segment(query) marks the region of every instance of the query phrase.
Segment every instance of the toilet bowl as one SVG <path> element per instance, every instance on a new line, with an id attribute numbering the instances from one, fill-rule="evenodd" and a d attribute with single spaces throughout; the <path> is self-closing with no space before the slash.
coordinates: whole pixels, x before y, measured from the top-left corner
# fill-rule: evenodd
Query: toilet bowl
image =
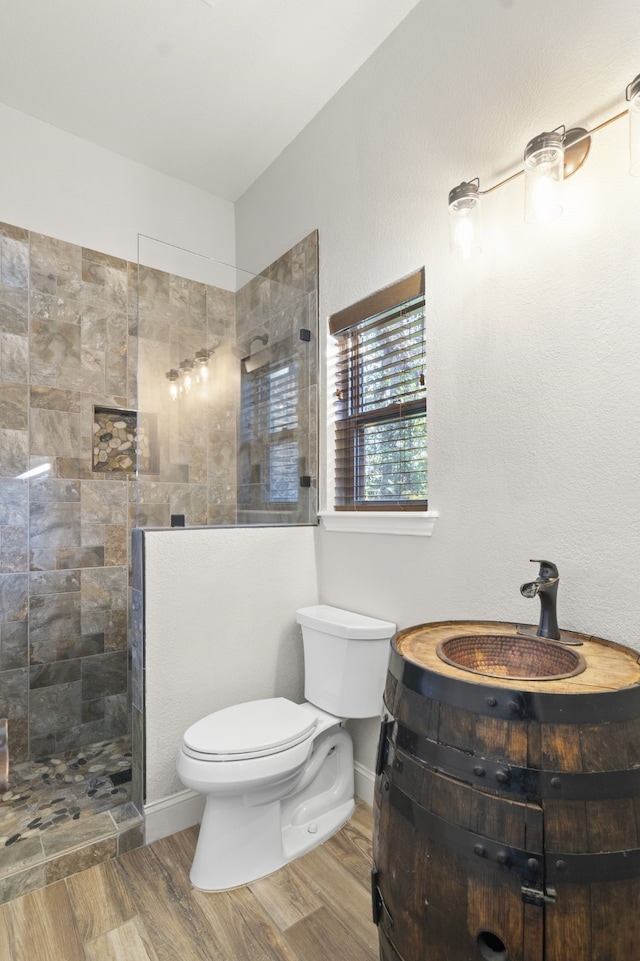
<path id="1" fill-rule="evenodd" d="M 208 891 L 228 889 L 266 876 L 325 840 L 346 822 L 354 810 L 353 742 L 343 725 L 347 717 L 375 716 L 380 710 L 390 639 L 395 631 L 395 624 L 320 605 L 296 612 L 302 626 L 305 655 L 305 694 L 313 693 L 313 700 L 299 704 L 282 697 L 245 702 L 222 709 L 194 723 L 185 733 L 177 761 L 177 774 L 185 786 L 207 797 L 190 878 L 195 887 Z"/>

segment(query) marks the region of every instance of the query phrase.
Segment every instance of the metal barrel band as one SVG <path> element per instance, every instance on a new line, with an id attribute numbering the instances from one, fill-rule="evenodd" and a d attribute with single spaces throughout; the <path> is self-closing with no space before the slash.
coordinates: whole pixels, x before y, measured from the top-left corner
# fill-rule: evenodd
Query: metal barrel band
<path id="1" fill-rule="evenodd" d="M 551 852 L 541 853 L 513 847 L 469 830 L 446 820 L 426 809 L 414 798 L 390 781 L 385 792 L 389 804 L 424 836 L 470 859 L 477 858 L 504 870 L 516 872 L 521 879 L 529 881 L 533 876 L 546 884 L 573 882 L 582 884 L 624 880 L 640 877 L 640 849 L 582 854 Z"/>
<path id="2" fill-rule="evenodd" d="M 389 911 L 378 883 L 379 873 L 377 867 L 374 866 L 371 872 L 372 917 L 373 923 L 380 927 L 384 930 L 388 937 L 391 937 L 395 925 L 392 916 Z"/>
<path id="3" fill-rule="evenodd" d="M 489 791 L 493 790 L 527 800 L 555 799 L 570 800 L 600 800 L 640 796 L 640 768 L 593 772 L 548 771 L 528 768 L 480 757 L 434 741 L 415 732 L 398 722 L 395 731 L 395 747 L 443 774 Z M 391 732 L 388 725 L 384 732 L 388 738 Z"/>
<path id="4" fill-rule="evenodd" d="M 384 940 L 384 945 L 382 948 L 382 957 L 387 961 L 406 961 L 397 951 L 386 933 L 379 928 L 379 937 Z"/>
<path id="5" fill-rule="evenodd" d="M 456 678 L 439 673 L 407 660 L 393 646 L 389 662 L 389 672 L 395 679 L 414 692 L 426 698 L 444 703 L 469 712 L 506 720 L 532 720 L 544 723 L 591 724 L 626 721 L 640 717 L 640 684 L 615 691 L 573 694 L 530 692 L 480 682 L 476 679 Z"/>
<path id="6" fill-rule="evenodd" d="M 448 821 L 426 809 L 415 799 L 391 782 L 387 794 L 390 806 L 399 813 L 425 837 L 445 844 L 448 849 L 470 858 L 478 857 L 507 870 L 514 870 L 523 876 L 531 876 L 531 864 L 534 859 L 542 866 L 542 855 L 538 852 L 525 851 L 493 840 Z"/>

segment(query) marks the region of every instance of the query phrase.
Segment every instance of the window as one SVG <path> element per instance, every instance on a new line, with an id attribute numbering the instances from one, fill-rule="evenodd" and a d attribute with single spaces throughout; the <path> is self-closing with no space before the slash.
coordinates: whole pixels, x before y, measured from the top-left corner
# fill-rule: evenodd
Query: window
<path id="1" fill-rule="evenodd" d="M 424 274 L 423 270 L 330 317 L 330 333 L 336 337 L 338 349 L 335 397 L 336 443 L 336 510 L 427 510 L 426 392 L 424 364 Z"/>
<path id="2" fill-rule="evenodd" d="M 239 506 L 243 508 L 266 508 L 273 504 L 283 507 L 297 505 L 299 484 L 298 425 L 298 362 L 293 356 L 278 362 L 274 361 L 249 372 L 242 372 L 240 479 Z"/>

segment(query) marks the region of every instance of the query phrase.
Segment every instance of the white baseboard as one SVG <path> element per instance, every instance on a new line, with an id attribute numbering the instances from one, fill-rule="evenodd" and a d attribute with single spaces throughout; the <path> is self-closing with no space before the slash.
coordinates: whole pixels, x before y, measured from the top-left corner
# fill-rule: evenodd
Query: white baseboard
<path id="1" fill-rule="evenodd" d="M 375 782 L 375 777 L 374 773 L 356 761 L 354 764 L 355 786 L 355 796 L 364 800 L 370 805 L 373 805 Z"/>
<path id="2" fill-rule="evenodd" d="M 200 823 L 204 809 L 205 797 L 192 791 L 186 790 L 148 804 L 144 806 L 145 822 L 145 842 L 149 844 L 155 841 Z M 356 761 L 354 765 L 355 785 L 355 795 L 372 805 L 374 793 L 375 775 Z"/>
<path id="3" fill-rule="evenodd" d="M 164 837 L 178 832 L 201 822 L 205 800 L 204 796 L 192 791 L 186 790 L 144 806 L 145 822 L 145 842 L 149 844 Z"/>

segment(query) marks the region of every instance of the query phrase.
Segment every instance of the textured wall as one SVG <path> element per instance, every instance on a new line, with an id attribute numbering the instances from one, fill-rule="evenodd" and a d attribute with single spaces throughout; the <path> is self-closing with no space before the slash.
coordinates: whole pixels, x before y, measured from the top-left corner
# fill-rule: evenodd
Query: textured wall
<path id="1" fill-rule="evenodd" d="M 302 644 L 294 610 L 317 602 L 313 527 L 144 531 L 146 727 L 147 802 L 157 801 L 183 788 L 175 773 L 175 760 L 186 728 L 208 713 L 243 700 L 279 696 L 302 699 Z"/>
<path id="2" fill-rule="evenodd" d="M 0 182 L 11 186 L 0 196 L 0 221 L 25 226 L 33 231 L 97 250 L 134 262 L 138 259 L 138 242 L 145 237 L 160 238 L 173 246 L 157 249 L 158 259 L 148 262 L 164 271 L 187 275 L 180 265 L 179 248 L 196 251 L 202 255 L 224 263 L 233 263 L 235 238 L 233 204 L 75 136 L 0 103 L 0 126 L 4 146 L 0 154 Z"/>
<path id="3" fill-rule="evenodd" d="M 249 267 L 268 261 L 311 224 L 320 227 L 321 318 L 426 264 L 430 506 L 441 513 L 432 539 L 318 532 L 318 568 L 322 601 L 395 620 L 401 626 L 441 618 L 536 619 L 536 604 L 521 597 L 517 587 L 535 571 L 528 558 L 547 557 L 560 567 L 559 617 L 566 628 L 591 631 L 640 647 L 638 574 L 640 439 L 639 323 L 640 180 L 628 176 L 626 123 L 620 120 L 594 136 L 588 163 L 565 186 L 565 214 L 544 228 L 523 223 L 523 182 L 519 179 L 483 199 L 484 254 L 469 265 L 453 262 L 448 250 L 447 191 L 477 174 L 485 188 L 518 169 L 528 139 L 561 123 L 591 125 L 624 108 L 624 87 L 639 72 L 640 7 L 630 0 L 604 5 L 594 0 L 470 3 L 461 0 L 424 0 L 236 205 L 237 257 Z M 376 725 L 363 722 L 357 757 L 371 767 Z"/>

